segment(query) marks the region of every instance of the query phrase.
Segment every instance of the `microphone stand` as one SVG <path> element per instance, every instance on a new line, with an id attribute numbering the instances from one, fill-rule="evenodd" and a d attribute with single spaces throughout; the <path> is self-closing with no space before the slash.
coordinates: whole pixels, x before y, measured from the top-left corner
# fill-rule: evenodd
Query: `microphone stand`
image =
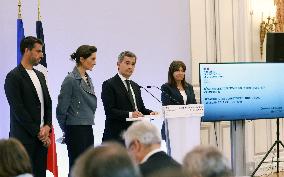
<path id="1" fill-rule="evenodd" d="M 165 138 L 167 150 L 168 155 L 171 155 L 171 150 L 170 146 L 171 148 L 170 144 L 171 144 L 169 137 L 168 122 L 165 118 L 164 123 L 165 127 L 165 131 L 166 139 Z M 178 105 L 182 105 L 177 100 L 171 97 L 168 93 L 164 91 L 160 88 L 156 86 L 147 86 L 147 88 L 151 88 L 153 87 L 161 91 L 163 95 L 164 93 L 165 95 L 165 96 Z"/>
<path id="2" fill-rule="evenodd" d="M 166 92 L 164 91 L 160 88 L 156 86 L 147 86 L 147 88 L 152 88 L 153 87 L 159 90 L 166 95 L 169 99 L 173 101 L 178 105 L 183 105 L 181 103 L 172 97 Z"/>
<path id="3" fill-rule="evenodd" d="M 163 103 L 161 101 L 150 92 L 145 88 L 141 86 L 139 87 L 142 88 L 154 98 L 160 103 Z M 148 86 L 147 87 L 148 89 Z"/>

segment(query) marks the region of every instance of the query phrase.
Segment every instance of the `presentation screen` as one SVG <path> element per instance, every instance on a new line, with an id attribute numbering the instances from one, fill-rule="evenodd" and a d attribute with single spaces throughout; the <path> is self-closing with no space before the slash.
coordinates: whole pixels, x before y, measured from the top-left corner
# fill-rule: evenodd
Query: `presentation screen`
<path id="1" fill-rule="evenodd" d="M 203 121 L 213 121 L 248 120 L 261 119 L 280 118 L 284 117 L 284 63 L 208 63 L 200 63 L 199 68 L 200 93 L 201 101 L 204 106 L 205 113 L 204 114 Z"/>

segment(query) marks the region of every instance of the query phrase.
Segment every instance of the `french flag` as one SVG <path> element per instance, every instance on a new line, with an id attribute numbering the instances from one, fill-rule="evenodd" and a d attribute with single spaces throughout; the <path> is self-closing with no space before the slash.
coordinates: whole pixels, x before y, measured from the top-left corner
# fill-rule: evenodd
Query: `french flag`
<path id="1" fill-rule="evenodd" d="M 47 170 L 48 170 L 52 173 L 54 177 L 58 177 L 58 173 L 57 158 L 56 147 L 54 130 L 52 127 L 52 131 L 50 135 L 51 143 L 48 149 L 47 166 Z M 45 76 L 46 80 L 48 80 L 47 77 L 47 71 L 48 73 L 47 66 L 45 48 L 45 44 L 42 49 L 43 53 L 43 57 L 40 62 L 35 68 L 36 69 L 42 72 Z M 44 41 L 44 37 L 42 23 L 41 21 L 36 21 L 36 30 L 37 38 L 41 39 L 42 41 L 43 43 Z"/>

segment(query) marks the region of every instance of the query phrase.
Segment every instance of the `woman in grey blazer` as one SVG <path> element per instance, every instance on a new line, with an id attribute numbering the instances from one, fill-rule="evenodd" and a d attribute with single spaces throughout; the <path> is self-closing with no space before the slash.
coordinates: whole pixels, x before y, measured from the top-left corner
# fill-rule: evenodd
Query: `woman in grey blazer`
<path id="1" fill-rule="evenodd" d="M 71 60 L 75 60 L 76 65 L 71 73 L 66 76 L 61 86 L 61 90 L 58 99 L 58 104 L 56 110 L 56 116 L 59 124 L 65 136 L 69 159 L 69 173 L 70 175 L 70 170 L 74 163 L 77 157 L 86 150 L 89 146 L 93 146 L 94 142 L 94 137 L 93 132 L 92 125 L 94 125 L 94 115 L 96 110 L 97 104 L 97 98 L 94 92 L 94 88 L 91 79 L 86 71 L 88 70 L 92 70 L 96 62 L 96 55 L 97 49 L 95 46 L 81 45 L 71 56 Z"/>

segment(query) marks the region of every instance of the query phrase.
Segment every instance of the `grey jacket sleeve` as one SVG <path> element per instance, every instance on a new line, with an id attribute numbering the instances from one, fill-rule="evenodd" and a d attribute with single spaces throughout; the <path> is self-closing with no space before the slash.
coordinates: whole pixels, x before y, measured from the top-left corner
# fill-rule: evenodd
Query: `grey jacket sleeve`
<path id="1" fill-rule="evenodd" d="M 65 125 L 67 117 L 67 112 L 69 107 L 71 103 L 73 86 L 74 78 L 67 76 L 62 83 L 60 93 L 58 97 L 58 103 L 56 109 L 56 117 L 58 121 L 59 125 L 63 132 L 65 132 Z"/>

